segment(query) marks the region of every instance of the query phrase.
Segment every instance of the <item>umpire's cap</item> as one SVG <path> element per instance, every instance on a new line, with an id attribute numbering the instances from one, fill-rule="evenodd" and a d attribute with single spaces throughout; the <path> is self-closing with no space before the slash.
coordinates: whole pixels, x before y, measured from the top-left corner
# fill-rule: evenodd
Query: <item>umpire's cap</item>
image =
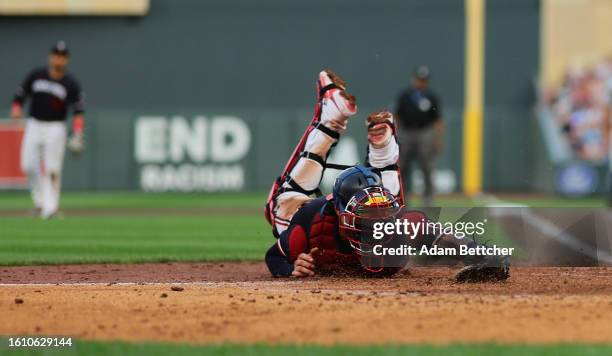
<path id="1" fill-rule="evenodd" d="M 60 40 L 53 45 L 51 49 L 51 53 L 64 56 L 68 56 L 69 54 L 69 50 L 67 45 L 65 41 L 61 40 Z"/>
<path id="2" fill-rule="evenodd" d="M 431 75 L 431 71 L 429 67 L 425 65 L 421 65 L 415 69 L 413 74 L 415 78 L 426 80 L 430 79 Z"/>

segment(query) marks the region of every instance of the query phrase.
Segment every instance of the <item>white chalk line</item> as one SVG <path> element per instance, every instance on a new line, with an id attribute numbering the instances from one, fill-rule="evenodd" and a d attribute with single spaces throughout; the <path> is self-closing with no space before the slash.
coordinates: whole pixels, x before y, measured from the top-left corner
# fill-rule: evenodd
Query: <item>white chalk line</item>
<path id="1" fill-rule="evenodd" d="M 0 288 L 16 288 L 25 287 L 29 288 L 52 287 L 81 287 L 85 286 L 102 287 L 159 287 L 168 288 L 172 286 L 197 287 L 204 287 L 216 289 L 229 288 L 239 288 L 252 291 L 257 291 L 269 293 L 289 293 L 293 294 L 297 291 L 304 294 L 345 295 L 363 296 L 367 297 L 374 296 L 421 296 L 421 292 L 389 291 L 368 290 L 354 289 L 323 289 L 315 286 L 305 285 L 299 281 L 254 281 L 250 282 L 178 282 L 174 283 L 158 282 L 120 282 L 109 284 L 109 282 L 77 282 L 55 283 L 0 283 Z M 455 293 L 441 293 L 437 295 L 455 295 Z M 297 286 L 301 288 L 291 288 Z"/>
<path id="2" fill-rule="evenodd" d="M 61 282 L 55 283 L 51 282 L 37 283 L 0 283 L 0 287 L 4 287 L 27 286 L 31 287 L 42 286 L 109 286 L 107 287 L 116 286 L 193 286 L 222 287 L 228 286 L 249 287 L 260 285 L 299 285 L 300 283 L 296 281 L 254 281 L 232 282 L 226 282 L 220 281 L 222 282 Z"/>
<path id="3" fill-rule="evenodd" d="M 594 259 L 601 262 L 612 264 L 612 256 L 604 251 L 601 251 L 585 243 L 568 232 L 564 231 L 552 222 L 533 213 L 529 206 L 505 201 L 499 199 L 493 195 L 483 194 L 478 198 L 486 203 L 488 207 L 493 208 L 492 213 L 495 216 L 508 216 L 525 217 L 524 221 L 536 229 L 544 236 L 554 240 Z M 521 211 L 502 209 L 507 207 L 516 208 L 521 208 Z"/>

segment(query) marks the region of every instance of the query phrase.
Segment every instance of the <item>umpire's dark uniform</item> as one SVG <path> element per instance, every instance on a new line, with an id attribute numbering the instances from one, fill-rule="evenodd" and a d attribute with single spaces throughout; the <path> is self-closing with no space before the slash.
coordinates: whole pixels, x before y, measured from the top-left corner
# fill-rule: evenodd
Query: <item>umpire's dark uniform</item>
<path id="1" fill-rule="evenodd" d="M 434 160 L 439 150 L 442 131 L 441 110 L 439 99 L 428 87 L 430 72 L 429 68 L 424 65 L 415 70 L 413 78 L 413 86 L 400 93 L 396 108 L 396 116 L 399 121 L 400 160 L 403 180 L 407 189 L 411 190 L 411 166 L 414 159 L 418 162 L 423 173 L 425 187 L 423 203 L 426 206 L 431 206 L 434 191 L 432 179 L 432 173 L 434 166 Z"/>

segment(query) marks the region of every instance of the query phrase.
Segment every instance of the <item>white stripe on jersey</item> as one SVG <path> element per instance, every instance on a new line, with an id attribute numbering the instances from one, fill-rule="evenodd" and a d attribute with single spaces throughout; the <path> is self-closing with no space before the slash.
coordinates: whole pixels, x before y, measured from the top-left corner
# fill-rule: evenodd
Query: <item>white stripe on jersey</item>
<path id="1" fill-rule="evenodd" d="M 35 94 L 37 92 L 42 92 L 54 95 L 55 96 L 62 100 L 65 100 L 67 94 L 66 92 L 66 88 L 61 84 L 44 79 L 38 79 L 33 82 L 32 86 L 32 90 Z"/>

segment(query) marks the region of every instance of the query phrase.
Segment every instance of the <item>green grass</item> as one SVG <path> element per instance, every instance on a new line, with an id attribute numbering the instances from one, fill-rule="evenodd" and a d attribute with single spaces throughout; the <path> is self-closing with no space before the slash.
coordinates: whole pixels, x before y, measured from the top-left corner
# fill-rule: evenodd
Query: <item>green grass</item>
<path id="1" fill-rule="evenodd" d="M 160 208 L 209 208 L 220 207 L 229 208 L 233 207 L 261 209 L 267 196 L 267 192 L 229 193 L 152 193 L 130 192 L 70 192 L 62 194 L 61 207 L 67 209 L 104 209 L 118 207 L 140 209 L 155 207 Z M 533 197 L 523 196 L 519 198 L 508 195 L 502 195 L 501 200 L 513 203 L 524 204 L 533 207 L 605 207 L 605 199 L 598 197 L 590 197 L 578 199 L 572 199 L 554 196 L 537 196 Z M 0 212 L 4 209 L 31 209 L 31 201 L 28 194 L 23 192 L 0 192 Z M 480 201 L 457 195 L 440 197 L 435 200 L 436 206 L 451 207 L 462 207 L 483 206 Z M 411 200 L 414 206 L 419 207 L 421 202 L 418 196 Z"/>
<path id="2" fill-rule="evenodd" d="M 499 199 L 506 202 L 520 204 L 535 208 L 603 208 L 607 206 L 605 198 L 597 197 L 588 197 L 576 199 L 552 196 L 534 197 L 520 197 L 520 198 L 509 196 L 500 196 Z"/>
<path id="3" fill-rule="evenodd" d="M 269 232 L 271 230 L 261 215 L 217 216 L 101 216 L 95 217 L 77 216 L 45 221 L 30 217 L 12 218 L 0 217 L 0 264 L 7 265 L 68 263 L 121 262 L 126 263 L 147 262 L 184 261 L 261 260 L 268 246 L 273 242 Z"/>
<path id="4" fill-rule="evenodd" d="M 62 209 L 67 210 L 64 218 L 45 221 L 30 216 L 0 216 L 0 265 L 16 265 L 113 262 L 124 263 L 182 261 L 218 261 L 261 260 L 266 250 L 272 242 L 270 227 L 263 218 L 264 193 L 224 194 L 150 194 L 123 192 L 107 193 L 66 193 L 62 198 Z M 0 214 L 5 210 L 26 210 L 31 208 L 29 197 L 25 192 L 0 194 Z M 180 214 L 168 214 L 155 209 L 176 209 Z M 102 209 L 105 214 L 96 216 L 95 209 Z M 130 214 L 126 209 L 139 210 L 138 214 Z M 81 214 L 70 215 L 71 210 L 80 210 Z M 243 210 L 232 214 L 234 206 Z M 80 215 L 90 209 L 93 215 Z M 223 209 L 218 213 L 213 213 L 216 207 Z"/>
<path id="5" fill-rule="evenodd" d="M 61 204 L 66 213 L 66 218 L 46 221 L 27 216 L 2 216 L 3 212 L 27 211 L 32 205 L 26 192 L 5 192 L 0 194 L 0 265 L 17 265 L 112 262 L 128 263 L 141 262 L 261 260 L 267 248 L 273 241 L 270 228 L 261 213 L 266 193 L 241 193 L 209 194 L 203 193 L 185 194 L 177 193 L 149 194 L 134 192 L 89 193 L 69 192 L 63 195 Z M 519 203 L 542 206 L 603 206 L 603 199 L 587 199 L 572 201 L 563 198 L 545 197 L 538 199 L 513 200 Z M 439 198 L 438 205 L 448 207 L 479 206 L 480 202 L 458 196 Z M 501 231 L 496 233 L 493 242 L 508 246 L 510 241 Z M 504 201 L 514 201 L 505 196 Z M 172 214 L 163 209 L 172 209 Z"/>
<path id="6" fill-rule="evenodd" d="M 250 193 L 225 193 L 221 194 L 195 193 L 164 193 L 118 192 L 68 192 L 62 194 L 61 205 L 62 209 L 104 209 L 120 207 L 137 209 L 150 208 L 203 208 L 220 207 L 263 208 L 267 194 L 262 192 Z M 23 192 L 0 192 L 0 210 L 5 209 L 30 209 L 32 204 L 28 194 Z"/>
<path id="7" fill-rule="evenodd" d="M 535 345 L 525 346 L 521 345 L 467 344 L 456 344 L 443 346 L 421 345 L 354 346 L 313 346 L 279 345 L 274 346 L 260 345 L 212 345 L 200 346 L 146 343 L 142 344 L 115 342 L 104 342 L 78 341 L 72 348 L 56 349 L 12 349 L 0 348 L 0 355 L 86 355 L 90 356 L 103 355 L 232 355 L 254 356 L 261 355 L 278 356 L 290 355 L 294 356 L 311 355 L 323 356 L 332 355 L 374 355 L 381 356 L 404 355 L 420 355 L 424 356 L 435 355 L 457 356 L 476 355 L 496 355 L 500 356 L 513 355 L 556 355 L 560 356 L 571 355 L 610 355 L 612 351 L 612 345 L 584 345 L 574 344 L 552 345 Z"/>

